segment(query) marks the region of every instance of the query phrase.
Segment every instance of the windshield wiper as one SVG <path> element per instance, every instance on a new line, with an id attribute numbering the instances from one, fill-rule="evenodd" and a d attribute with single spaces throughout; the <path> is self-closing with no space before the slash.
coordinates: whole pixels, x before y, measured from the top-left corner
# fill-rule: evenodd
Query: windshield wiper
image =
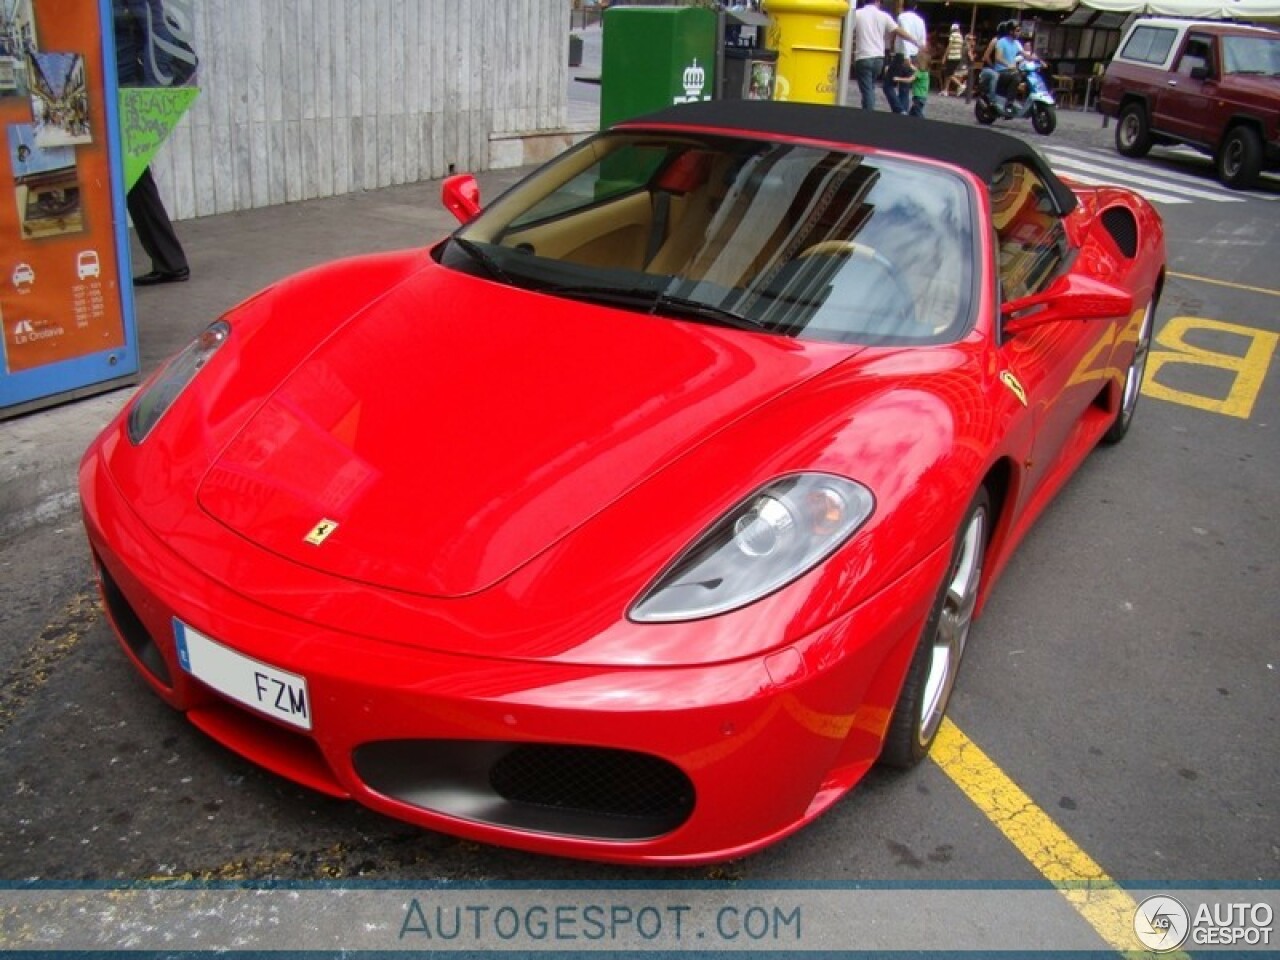
<path id="1" fill-rule="evenodd" d="M 516 285 L 512 278 L 505 272 L 494 257 L 473 241 L 455 235 L 450 238 L 451 243 L 455 245 L 466 254 L 469 258 L 483 267 L 493 278 L 509 285 Z"/>
<path id="2" fill-rule="evenodd" d="M 661 291 L 643 287 L 629 288 L 594 286 L 570 286 L 543 287 L 542 292 L 601 303 L 643 309 L 650 313 L 662 313 L 705 320 L 735 329 L 750 330 L 762 330 L 766 328 L 760 322 L 729 309 L 694 299 L 667 294 Z"/>
<path id="3" fill-rule="evenodd" d="M 766 330 L 765 325 L 759 321 L 733 310 L 710 303 L 663 293 L 656 296 L 654 304 L 655 309 L 663 310 L 677 314 L 712 321 L 731 328 L 746 330 Z"/>

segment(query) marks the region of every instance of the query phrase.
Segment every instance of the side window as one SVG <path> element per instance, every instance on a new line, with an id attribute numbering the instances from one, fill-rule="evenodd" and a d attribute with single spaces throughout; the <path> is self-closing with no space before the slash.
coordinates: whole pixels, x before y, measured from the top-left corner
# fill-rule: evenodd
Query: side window
<path id="1" fill-rule="evenodd" d="M 1211 49 L 1211 43 L 1208 38 L 1193 35 L 1189 37 L 1175 67 L 1175 71 L 1180 75 L 1190 77 L 1192 69 L 1199 67 L 1206 68 L 1210 67 Z"/>
<path id="2" fill-rule="evenodd" d="M 1177 36 L 1177 30 L 1170 28 L 1138 26 L 1134 28 L 1133 32 L 1120 54 L 1124 59 L 1153 64 L 1162 64 L 1168 55 Z"/>
<path id="3" fill-rule="evenodd" d="M 512 222 L 509 227 L 516 228 L 562 216 L 630 194 L 645 188 L 659 166 L 668 159 L 667 151 L 661 148 L 635 145 L 608 156 L 566 182 Z"/>
<path id="4" fill-rule="evenodd" d="M 1025 164 L 1012 162 L 999 167 L 990 189 L 993 218 L 997 236 L 998 262 L 1002 300 L 1009 301 L 1040 292 L 1065 269 L 1068 249 L 1065 227 L 1051 195 L 1040 176 Z"/>

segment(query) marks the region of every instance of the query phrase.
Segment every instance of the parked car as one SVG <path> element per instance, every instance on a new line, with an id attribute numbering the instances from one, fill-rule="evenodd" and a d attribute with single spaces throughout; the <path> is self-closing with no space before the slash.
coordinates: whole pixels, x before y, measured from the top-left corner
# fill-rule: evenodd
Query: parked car
<path id="1" fill-rule="evenodd" d="M 1105 72 L 1098 104 L 1102 113 L 1117 119 L 1115 138 L 1117 151 L 1128 157 L 1144 157 L 1153 145 L 1187 144 L 1213 157 L 1219 179 L 1226 185 L 1244 190 L 1255 185 L 1262 170 L 1280 170 L 1280 31 L 1230 23 L 1147 17 L 1134 21 Z"/>
<path id="2" fill-rule="evenodd" d="M 108 615 L 127 656 L 159 695 L 217 741 L 285 777 L 431 829 L 558 855 L 653 864 L 695 863 L 739 856 L 782 838 L 826 811 L 878 762 L 906 768 L 925 757 L 941 725 L 973 621 L 1019 539 L 1098 442 L 1118 442 L 1131 425 L 1166 269 L 1162 220 L 1146 200 L 1120 187 L 1070 188 L 1025 141 L 991 131 L 827 106 L 744 100 L 686 105 L 620 124 L 564 153 L 484 207 L 470 175 L 445 181 L 443 201 L 465 224 L 429 247 L 334 262 L 281 282 L 227 312 L 148 382 L 85 454 L 80 473 L 84 517 Z"/>

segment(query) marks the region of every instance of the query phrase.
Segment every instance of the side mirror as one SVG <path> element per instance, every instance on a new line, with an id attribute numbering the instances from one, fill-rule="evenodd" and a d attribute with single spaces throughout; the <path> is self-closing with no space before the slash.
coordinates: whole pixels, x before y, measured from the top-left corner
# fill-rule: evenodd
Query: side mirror
<path id="1" fill-rule="evenodd" d="M 1004 333 L 1013 334 L 1045 324 L 1070 320 L 1096 320 L 1125 317 L 1133 313 L 1133 297 L 1131 293 L 1117 286 L 1083 276 L 1068 275 L 1057 280 L 1044 292 L 1005 303 L 1001 307 Z"/>
<path id="2" fill-rule="evenodd" d="M 1191 69 L 1190 74 L 1191 78 L 1199 81 L 1203 81 L 1209 78 L 1209 71 L 1207 67 L 1203 66 L 1196 66 Z"/>
<path id="3" fill-rule="evenodd" d="M 442 182 L 441 197 L 444 205 L 461 223 L 465 223 L 481 211 L 480 190 L 475 178 L 470 174 L 457 174 L 447 178 Z"/>

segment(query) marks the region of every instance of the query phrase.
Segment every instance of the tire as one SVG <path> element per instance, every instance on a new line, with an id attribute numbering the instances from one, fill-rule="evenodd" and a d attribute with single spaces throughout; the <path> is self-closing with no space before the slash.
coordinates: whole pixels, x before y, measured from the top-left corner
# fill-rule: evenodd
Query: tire
<path id="1" fill-rule="evenodd" d="M 1116 151 L 1127 157 L 1138 158 L 1146 156 L 1152 145 L 1152 141 L 1145 106 L 1138 102 L 1131 102 L 1124 105 L 1119 114 L 1115 136 Z"/>
<path id="2" fill-rule="evenodd" d="M 1156 301 L 1154 296 L 1146 308 L 1132 360 L 1126 372 L 1120 401 L 1115 418 L 1107 431 L 1101 438 L 1101 444 L 1112 445 L 1119 443 L 1129 430 L 1140 394 L 1153 332 Z"/>
<path id="3" fill-rule="evenodd" d="M 1263 151 L 1262 143 L 1255 130 L 1247 126 L 1236 126 L 1227 133 L 1215 157 L 1218 176 L 1221 182 L 1234 189 L 1250 189 L 1256 185 L 1261 171 Z"/>
<path id="4" fill-rule="evenodd" d="M 1056 128 L 1057 120 L 1055 107 L 1049 104 L 1036 102 L 1032 109 L 1032 121 L 1033 127 L 1037 133 L 1046 136 L 1051 135 Z"/>
<path id="5" fill-rule="evenodd" d="M 926 757 L 938 732 L 957 676 L 975 610 L 990 529 L 990 498 L 984 486 L 970 505 L 960 526 L 946 574 L 914 655 L 893 713 L 880 758 L 882 765 L 908 770 Z"/>
<path id="6" fill-rule="evenodd" d="M 985 100 L 980 98 L 976 100 L 974 105 L 975 117 L 980 124 L 987 125 L 993 125 L 997 117 L 997 113 L 994 107 Z"/>

